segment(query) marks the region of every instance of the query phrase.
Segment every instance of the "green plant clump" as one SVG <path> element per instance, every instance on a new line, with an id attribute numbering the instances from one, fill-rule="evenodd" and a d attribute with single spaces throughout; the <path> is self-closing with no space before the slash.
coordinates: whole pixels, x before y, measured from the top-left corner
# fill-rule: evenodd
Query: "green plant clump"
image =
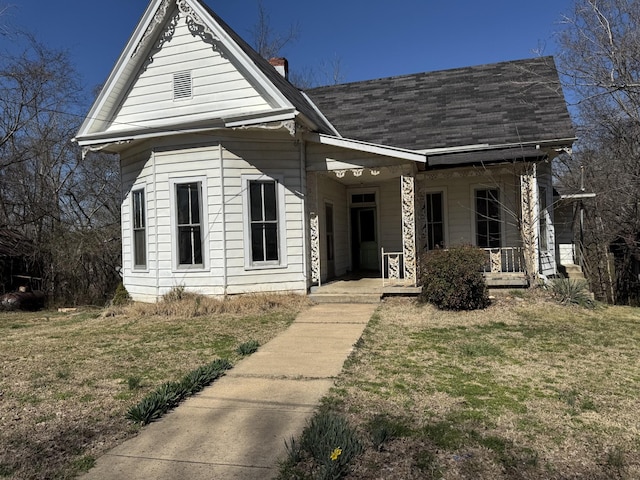
<path id="1" fill-rule="evenodd" d="M 433 250 L 423 255 L 419 260 L 420 282 L 423 289 L 419 299 L 423 302 L 431 303 L 441 309 L 448 310 L 472 310 L 486 308 L 489 304 L 488 291 L 482 272 L 486 262 L 486 257 L 483 250 L 470 246 L 459 246 L 444 250 Z"/>
<path id="2" fill-rule="evenodd" d="M 312 418 L 304 429 L 299 444 L 293 438 L 290 443 L 286 443 L 289 459 L 282 467 L 280 478 L 300 478 L 303 473 L 297 470 L 293 466 L 299 463 L 305 464 L 304 459 L 309 459 L 315 474 L 313 478 L 324 480 L 336 480 L 342 478 L 348 473 L 350 462 L 363 451 L 363 446 L 355 431 L 349 424 L 345 418 L 332 412 L 324 411 L 318 413 Z"/>
<path id="3" fill-rule="evenodd" d="M 125 305 L 131 302 L 131 298 L 128 292 L 121 281 L 116 288 L 112 301 L 112 305 L 117 306 Z"/>
<path id="4" fill-rule="evenodd" d="M 219 359 L 200 367 L 187 374 L 180 382 L 168 382 L 163 384 L 155 390 L 146 396 L 137 404 L 131 407 L 126 414 L 126 418 L 140 424 L 145 425 L 159 418 L 168 411 L 175 407 L 185 398 L 198 392 L 218 378 L 227 370 L 231 368 L 231 364 L 226 359 Z"/>
<path id="5" fill-rule="evenodd" d="M 586 281 L 566 278 L 560 278 L 552 281 L 550 288 L 552 296 L 560 303 L 564 305 L 578 305 L 587 308 L 593 308 L 595 304 L 588 289 L 588 285 Z"/>
<path id="6" fill-rule="evenodd" d="M 261 344 L 256 340 L 249 340 L 239 345 L 237 349 L 237 353 L 243 356 L 249 355 L 256 352 Z"/>

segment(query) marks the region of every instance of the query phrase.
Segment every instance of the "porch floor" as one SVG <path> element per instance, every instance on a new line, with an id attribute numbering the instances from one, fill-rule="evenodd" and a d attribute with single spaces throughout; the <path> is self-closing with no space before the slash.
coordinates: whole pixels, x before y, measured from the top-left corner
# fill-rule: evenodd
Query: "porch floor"
<path id="1" fill-rule="evenodd" d="M 383 281 L 381 277 L 363 276 L 348 276 L 333 280 L 319 286 L 310 287 L 310 298 L 316 301 L 334 301 L 334 299 L 343 298 L 341 299 L 351 298 L 352 303 L 365 303 L 378 302 L 382 298 L 386 296 L 398 295 L 409 296 L 417 296 L 421 291 L 421 287 L 406 286 L 401 284 L 391 285 L 383 285 Z"/>

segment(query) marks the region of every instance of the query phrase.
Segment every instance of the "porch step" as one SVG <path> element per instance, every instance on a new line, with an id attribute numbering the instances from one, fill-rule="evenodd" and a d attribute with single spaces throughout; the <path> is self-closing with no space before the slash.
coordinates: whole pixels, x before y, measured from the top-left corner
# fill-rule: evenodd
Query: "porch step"
<path id="1" fill-rule="evenodd" d="M 583 272 L 581 266 L 573 264 L 569 264 L 567 265 L 563 265 L 564 271 L 567 277 L 567 278 L 574 279 L 587 280 Z"/>
<path id="2" fill-rule="evenodd" d="M 369 294 L 347 293 L 315 293 L 311 292 L 308 297 L 315 303 L 342 303 L 365 304 L 381 303 L 381 294 Z"/>
<path id="3" fill-rule="evenodd" d="M 486 283 L 489 288 L 498 287 L 524 287 L 528 286 L 527 280 L 524 274 L 518 273 L 493 273 L 489 274 L 485 273 L 485 279 Z"/>

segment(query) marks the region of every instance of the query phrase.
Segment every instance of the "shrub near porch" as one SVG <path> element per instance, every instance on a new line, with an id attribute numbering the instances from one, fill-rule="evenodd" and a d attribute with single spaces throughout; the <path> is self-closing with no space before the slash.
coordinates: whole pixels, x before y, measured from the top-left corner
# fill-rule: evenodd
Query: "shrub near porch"
<path id="1" fill-rule="evenodd" d="M 444 250 L 436 249 L 423 254 L 420 259 L 419 272 L 419 282 L 423 288 L 420 297 L 421 301 L 431 303 L 444 310 L 472 310 L 486 307 L 489 303 L 487 288 L 482 272 L 486 259 L 483 250 L 470 246 L 457 246 Z"/>

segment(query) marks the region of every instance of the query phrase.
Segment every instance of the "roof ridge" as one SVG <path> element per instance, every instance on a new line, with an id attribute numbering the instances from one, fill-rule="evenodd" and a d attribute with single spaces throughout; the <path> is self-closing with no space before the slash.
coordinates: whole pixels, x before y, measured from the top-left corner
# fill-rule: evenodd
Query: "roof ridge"
<path id="1" fill-rule="evenodd" d="M 525 58 L 488 63 L 469 66 L 446 68 L 447 69 L 433 70 L 396 75 L 385 77 L 381 77 L 331 85 L 320 86 L 304 90 L 307 92 L 324 89 L 329 89 L 333 87 L 342 87 L 361 84 L 404 79 L 409 78 L 442 73 L 450 73 L 456 71 L 468 71 L 476 69 L 483 69 L 494 68 L 500 65 L 504 65 L 524 63 L 529 63 L 542 60 L 555 62 L 553 55 L 546 55 L 537 57 Z"/>

